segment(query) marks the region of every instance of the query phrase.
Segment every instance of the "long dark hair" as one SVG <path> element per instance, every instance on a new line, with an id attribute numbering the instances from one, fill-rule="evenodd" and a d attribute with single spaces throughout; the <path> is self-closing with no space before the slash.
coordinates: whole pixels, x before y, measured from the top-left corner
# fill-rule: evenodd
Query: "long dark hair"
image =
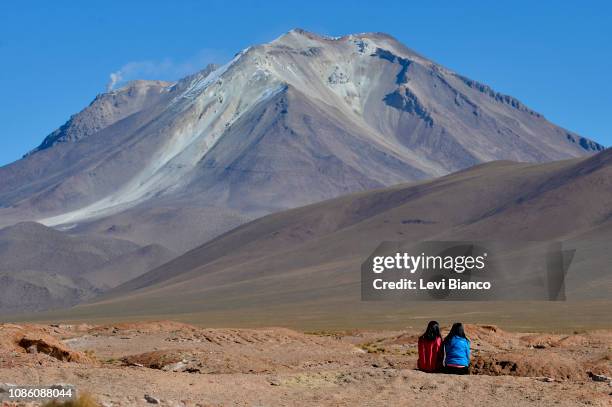
<path id="1" fill-rule="evenodd" d="M 445 342 L 450 341 L 453 337 L 457 336 L 462 338 L 467 339 L 462 323 L 454 323 L 449 333 L 445 338 L 444 340 Z"/>
<path id="2" fill-rule="evenodd" d="M 426 330 L 420 338 L 426 340 L 433 340 L 437 338 L 441 338 L 441 335 L 439 325 L 437 321 L 430 321 L 427 326 Z"/>

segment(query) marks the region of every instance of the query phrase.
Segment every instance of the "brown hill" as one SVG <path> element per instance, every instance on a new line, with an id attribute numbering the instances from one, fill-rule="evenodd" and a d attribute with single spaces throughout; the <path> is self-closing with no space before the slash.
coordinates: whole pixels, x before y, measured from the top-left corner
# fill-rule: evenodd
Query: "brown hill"
<path id="1" fill-rule="evenodd" d="M 34 222 L 24 222 L 0 230 L 0 313 L 11 313 L 52 309 L 62 307 L 70 306 L 99 294 L 102 289 L 114 287 L 166 262 L 176 255 L 172 252 L 160 246 L 141 247 L 130 241 L 95 235 L 71 235 Z"/>
<path id="2" fill-rule="evenodd" d="M 299 321 L 318 321 L 322 324 L 356 321 L 385 324 L 380 315 L 410 314 L 410 309 L 430 312 L 444 308 L 448 314 L 478 310 L 490 316 L 484 322 L 499 322 L 499 313 L 508 305 L 492 304 L 484 310 L 472 304 L 435 305 L 411 304 L 409 309 L 386 303 L 375 304 L 360 302 L 360 263 L 384 240 L 479 239 L 567 240 L 580 245 L 589 255 L 577 261 L 583 274 L 567 276 L 568 299 L 585 300 L 608 297 L 610 290 L 609 256 L 612 197 L 612 149 L 590 158 L 542 164 L 499 162 L 482 165 L 435 180 L 350 195 L 317 204 L 267 216 L 238 228 L 110 292 L 94 304 L 80 306 L 64 315 L 74 317 L 158 315 L 180 314 L 218 323 L 231 314 L 233 324 L 259 321 L 288 322 L 299 325 Z M 549 324 L 559 323 L 568 325 L 584 323 L 609 324 L 609 320 L 598 302 L 589 302 L 587 315 L 570 304 L 514 305 L 507 315 L 520 315 L 523 324 L 529 324 L 530 318 L 545 315 Z M 553 307 L 556 313 L 548 313 Z"/>

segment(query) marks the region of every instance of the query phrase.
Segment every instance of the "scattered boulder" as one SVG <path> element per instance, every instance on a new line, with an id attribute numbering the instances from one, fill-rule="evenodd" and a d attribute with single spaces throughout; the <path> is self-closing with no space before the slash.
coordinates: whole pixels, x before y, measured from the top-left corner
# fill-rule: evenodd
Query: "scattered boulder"
<path id="1" fill-rule="evenodd" d="M 162 370 L 166 371 L 179 372 L 185 371 L 187 368 L 187 361 L 185 360 L 181 360 L 181 361 L 167 365 L 163 366 Z"/>
<path id="2" fill-rule="evenodd" d="M 587 373 L 592 380 L 598 382 L 608 382 L 612 383 L 612 378 L 609 377 L 604 375 L 596 374 L 592 372 L 587 372 Z"/>
<path id="3" fill-rule="evenodd" d="M 18 344 L 21 348 L 25 349 L 27 353 L 34 354 L 39 353 L 43 353 L 61 361 L 72 362 L 81 362 L 89 359 L 85 355 L 71 350 L 62 344 L 56 339 L 46 335 L 42 335 L 38 332 L 28 332 L 19 340 Z"/>
<path id="4" fill-rule="evenodd" d="M 164 370 L 172 370 L 175 368 L 179 367 L 179 364 L 183 363 L 183 357 L 180 351 L 173 351 L 162 350 L 158 351 L 147 352 L 140 354 L 127 356 L 121 359 L 123 363 L 129 366 L 137 366 L 142 367 L 142 366 L 153 369 Z"/>
<path id="5" fill-rule="evenodd" d="M 93 363 L 92 359 L 83 353 L 71 349 L 51 334 L 51 327 L 38 325 L 26 325 L 0 324 L 0 351 L 14 352 L 28 354 L 34 356 L 42 354 L 64 362 L 89 363 Z"/>
<path id="6" fill-rule="evenodd" d="M 145 401 L 146 401 L 151 404 L 159 404 L 160 402 L 160 400 L 150 395 L 146 394 L 144 396 Z"/>

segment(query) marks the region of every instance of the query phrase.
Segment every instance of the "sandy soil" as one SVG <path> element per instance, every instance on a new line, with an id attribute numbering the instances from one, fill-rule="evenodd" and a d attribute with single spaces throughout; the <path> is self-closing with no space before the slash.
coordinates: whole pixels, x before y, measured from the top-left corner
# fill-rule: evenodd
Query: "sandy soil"
<path id="1" fill-rule="evenodd" d="M 397 331 L 299 332 L 282 328 L 242 329 L 206 329 L 176 322 L 163 321 L 106 325 L 0 325 L 0 386 L 4 383 L 30 385 L 73 384 L 78 390 L 91 393 L 105 406 L 142 406 L 155 404 L 173 406 L 213 406 L 376 405 L 466 405 L 611 406 L 612 388 L 609 380 L 595 381 L 591 374 L 610 377 L 612 370 L 612 330 L 589 331 L 568 335 L 509 333 L 494 326 L 467 325 L 467 332 L 472 341 L 473 353 L 472 375 L 466 376 L 428 374 L 415 370 L 417 332 L 413 330 Z"/>

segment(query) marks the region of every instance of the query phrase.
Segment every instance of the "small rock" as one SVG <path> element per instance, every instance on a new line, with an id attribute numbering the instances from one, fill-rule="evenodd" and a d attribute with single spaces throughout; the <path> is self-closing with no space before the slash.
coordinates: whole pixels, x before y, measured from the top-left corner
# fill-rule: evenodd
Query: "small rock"
<path id="1" fill-rule="evenodd" d="M 147 394 L 145 394 L 144 397 L 145 401 L 146 401 L 151 404 L 159 404 L 160 402 L 160 400 L 154 397 Z"/>
<path id="2" fill-rule="evenodd" d="M 37 349 L 36 345 L 30 345 L 26 350 L 27 353 L 32 354 L 36 354 L 38 353 L 38 349 Z"/>
<path id="3" fill-rule="evenodd" d="M 51 389 L 66 390 L 73 388 L 73 386 L 69 384 L 63 383 L 55 383 L 57 384 L 52 384 L 50 387 Z"/>
<path id="4" fill-rule="evenodd" d="M 537 378 L 537 380 L 544 382 L 555 382 L 555 379 L 548 377 L 539 377 L 541 378 Z"/>
<path id="5" fill-rule="evenodd" d="M 589 377 L 594 381 L 599 382 L 611 382 L 612 380 L 611 378 L 604 375 L 595 374 L 592 372 L 588 372 Z"/>
<path id="6" fill-rule="evenodd" d="M 8 393 L 10 388 L 14 386 L 16 386 L 15 385 L 7 383 L 0 383 L 0 393 Z"/>
<path id="7" fill-rule="evenodd" d="M 179 361 L 179 362 L 164 366 L 162 370 L 166 371 L 179 372 L 184 371 L 187 367 L 185 361 Z"/>

